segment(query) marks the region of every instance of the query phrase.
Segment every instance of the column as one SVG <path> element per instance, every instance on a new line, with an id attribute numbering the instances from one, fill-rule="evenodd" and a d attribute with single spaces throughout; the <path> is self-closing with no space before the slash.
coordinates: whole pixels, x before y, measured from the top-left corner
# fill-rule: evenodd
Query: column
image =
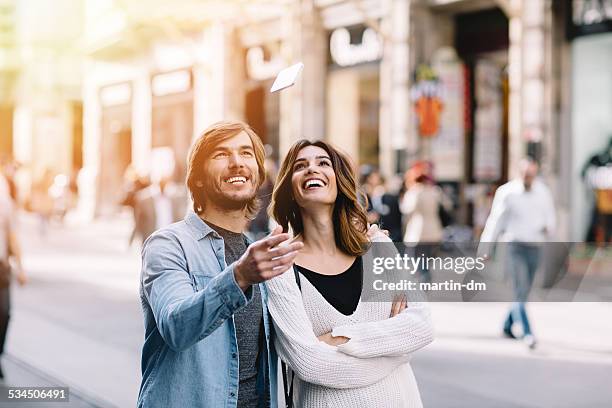
<path id="1" fill-rule="evenodd" d="M 402 149 L 406 150 L 408 157 L 416 154 L 418 143 L 417 135 L 410 128 L 412 112 L 409 89 L 410 85 L 410 51 L 409 40 L 411 27 L 410 22 L 411 13 L 410 12 L 411 4 L 410 0 L 388 0 L 385 6 L 387 13 L 383 20 L 381 27 L 384 38 L 384 51 L 380 71 L 380 129 L 379 140 L 380 152 L 379 161 L 382 174 L 389 176 L 394 174 L 396 166 L 396 152 Z"/>
<path id="2" fill-rule="evenodd" d="M 280 91 L 280 130 L 279 151 L 280 157 L 284 156 L 293 142 L 301 138 L 316 139 L 325 139 L 325 92 L 327 41 L 320 17 L 313 0 L 301 0 L 299 7 L 290 7 L 282 22 L 283 42 L 281 53 L 287 66 L 300 62 L 304 62 L 304 68 L 300 78 L 293 87 Z"/>
<path id="3" fill-rule="evenodd" d="M 509 178 L 516 176 L 515 171 L 517 163 L 524 155 L 524 146 L 522 132 L 522 109 L 522 34 L 523 27 L 521 15 L 521 6 L 522 0 L 514 0 L 507 10 L 509 21 L 509 41 L 510 39 L 508 72 L 509 80 L 509 143 Z"/>

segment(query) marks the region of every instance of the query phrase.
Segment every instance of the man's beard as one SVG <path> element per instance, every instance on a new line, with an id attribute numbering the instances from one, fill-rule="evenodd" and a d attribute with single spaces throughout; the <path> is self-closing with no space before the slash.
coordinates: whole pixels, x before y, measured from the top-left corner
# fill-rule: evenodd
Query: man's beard
<path id="1" fill-rule="evenodd" d="M 238 199 L 225 194 L 211 179 L 206 179 L 202 188 L 203 195 L 207 197 L 208 201 L 217 207 L 220 208 L 232 211 L 244 209 L 249 204 L 256 199 L 256 191 L 254 190 L 252 195 L 241 198 Z"/>

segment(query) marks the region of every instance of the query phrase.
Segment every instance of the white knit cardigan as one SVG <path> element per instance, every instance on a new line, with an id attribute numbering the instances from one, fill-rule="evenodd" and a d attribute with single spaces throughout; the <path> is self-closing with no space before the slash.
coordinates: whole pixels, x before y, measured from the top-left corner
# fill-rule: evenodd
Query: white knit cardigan
<path id="1" fill-rule="evenodd" d="M 425 302 L 409 302 L 407 308 L 397 316 L 390 318 L 391 302 L 373 302 L 360 300 L 354 313 L 348 316 L 341 313 L 328 303 L 307 278 L 300 274 L 301 291 L 297 286 L 294 271 L 290 270 L 266 283 L 269 293 L 268 306 L 276 330 L 275 345 L 280 357 L 296 373 L 294 388 L 294 406 L 301 408 L 359 408 L 395 407 L 409 408 L 422 406 L 417 384 L 409 362 L 411 354 L 433 341 L 433 334 L 429 308 Z M 316 337 L 329 332 L 336 336 L 345 336 L 351 339 L 337 348 L 320 341 Z"/>

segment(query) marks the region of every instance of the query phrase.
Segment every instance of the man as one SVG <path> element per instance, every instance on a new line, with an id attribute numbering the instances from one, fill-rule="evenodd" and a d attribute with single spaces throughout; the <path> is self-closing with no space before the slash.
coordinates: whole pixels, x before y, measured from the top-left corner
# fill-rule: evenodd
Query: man
<path id="1" fill-rule="evenodd" d="M 136 193 L 134 209 L 135 233 L 139 235 L 143 243 L 154 231 L 180 220 L 184 217 L 187 207 L 187 198 L 184 187 L 172 182 L 172 177 L 174 173 L 174 155 L 169 148 L 158 148 L 153 150 L 152 170 L 151 174 L 152 184 Z"/>
<path id="2" fill-rule="evenodd" d="M 536 178 L 538 173 L 538 164 L 530 158 L 521 161 L 519 170 L 520 178 L 509 182 L 499 187 L 494 196 L 491 212 L 487 220 L 481 238 L 479 253 L 487 259 L 491 243 L 498 241 L 507 242 L 506 269 L 512 280 L 515 300 L 504 324 L 503 332 L 506 337 L 516 338 L 512 331 L 513 323 L 521 324 L 523 331 L 523 339 L 530 349 L 536 348 L 536 341 L 531 330 L 525 306 L 540 259 L 540 243 L 546 241 L 552 236 L 555 226 L 555 210 L 551 193 L 544 183 Z"/>
<path id="3" fill-rule="evenodd" d="M 10 299 L 11 267 L 9 261 L 12 256 L 16 269 L 16 277 L 19 284 L 23 285 L 28 281 L 22 267 L 20 249 L 16 233 L 15 224 L 15 215 L 9 186 L 1 172 L 0 174 L 0 357 L 3 354 L 10 316 Z M 0 379 L 4 379 L 4 374 L 0 365 Z"/>
<path id="4" fill-rule="evenodd" d="M 145 320 L 145 342 L 142 355 L 142 379 L 138 407 L 277 407 L 276 354 L 271 347 L 270 324 L 265 303 L 266 297 L 265 287 L 258 284 L 281 274 L 290 269 L 302 243 L 280 244 L 290 238 L 278 228 L 269 236 L 249 245 L 243 233 L 249 218 L 257 211 L 256 194 L 264 179 L 264 150 L 260 139 L 247 125 L 236 122 L 223 122 L 210 126 L 195 143 L 189 157 L 187 182 L 193 201 L 193 208 L 182 221 L 156 231 L 145 243 L 142 254 L 143 262 L 140 291 Z"/>

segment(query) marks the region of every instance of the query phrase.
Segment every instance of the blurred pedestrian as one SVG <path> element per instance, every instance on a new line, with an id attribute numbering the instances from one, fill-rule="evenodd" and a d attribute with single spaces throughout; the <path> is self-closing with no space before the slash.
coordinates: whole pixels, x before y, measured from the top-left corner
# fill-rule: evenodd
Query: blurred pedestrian
<path id="1" fill-rule="evenodd" d="M 135 194 L 135 224 L 136 234 L 140 236 L 142 243 L 155 231 L 182 219 L 187 211 L 188 201 L 187 194 L 184 186 L 174 182 L 172 178 L 175 170 L 173 152 L 165 148 L 159 148 L 153 155 L 152 163 L 151 182 L 150 186 Z"/>
<path id="2" fill-rule="evenodd" d="M 591 214 L 591 219 L 586 238 L 587 242 L 607 243 L 612 241 L 612 137 L 611 137 L 605 149 L 595 154 L 587 161 L 582 170 L 581 174 L 584 181 L 594 196 L 594 201 Z"/>
<path id="3" fill-rule="evenodd" d="M 9 157 L 2 160 L 2 168 L 0 171 L 0 173 L 3 173 L 4 177 L 9 189 L 10 196 L 13 202 L 16 203 L 18 198 L 17 184 L 15 180 L 17 172 L 19 168 L 19 164 L 14 160 Z"/>
<path id="4" fill-rule="evenodd" d="M 257 195 L 260 203 L 260 207 L 254 219 L 249 224 L 248 231 L 252 240 L 258 240 L 269 234 L 271 230 L 271 221 L 268 212 L 268 208 L 270 204 L 275 178 L 276 180 L 276 166 L 270 157 L 265 160 L 266 175 L 266 179 L 258 191 Z"/>
<path id="5" fill-rule="evenodd" d="M 3 176 L 0 172 L 0 357 L 3 355 L 10 315 L 10 297 L 11 271 L 11 259 L 15 267 L 16 277 L 19 284 L 23 285 L 27 282 L 27 278 L 22 267 L 20 247 L 18 242 L 15 223 L 16 216 L 8 184 Z M 0 379 L 5 377 L 0 364 Z"/>
<path id="6" fill-rule="evenodd" d="M 413 256 L 422 256 L 426 258 L 435 254 L 443 237 L 443 227 L 440 215 L 440 207 L 449 212 L 452 210 L 452 202 L 434 182 L 432 165 L 428 162 L 422 161 L 416 163 L 405 173 L 405 191 L 400 204 L 400 210 L 407 219 L 403 240 L 408 249 L 412 249 Z M 428 282 L 432 280 L 426 261 L 421 266 L 421 280 Z"/>
<path id="7" fill-rule="evenodd" d="M 64 220 L 67 213 L 72 207 L 73 200 L 68 177 L 64 174 L 59 174 L 55 176 L 52 184 L 48 190 L 52 203 L 51 216 L 61 224 Z"/>
<path id="8" fill-rule="evenodd" d="M 400 209 L 398 195 L 391 193 L 387 190 L 384 177 L 380 173 L 378 169 L 373 169 L 368 173 L 362 174 L 362 186 L 367 197 L 367 215 L 369 224 L 378 224 L 379 228 L 389 232 L 389 236 L 393 242 L 402 242 L 402 215 Z"/>
<path id="9" fill-rule="evenodd" d="M 54 182 L 54 175 L 50 168 L 46 168 L 38 178 L 33 182 L 30 203 L 30 207 L 38 216 L 40 220 L 40 226 L 39 231 L 42 237 L 46 235 L 50 219 L 53 212 L 54 204 L 53 200 L 50 194 L 50 189 Z"/>
<path id="10" fill-rule="evenodd" d="M 147 177 L 139 175 L 130 164 L 124 173 L 124 186 L 123 184 L 124 196 L 120 204 L 129 208 L 133 219 L 133 226 L 128 243 L 128 247 L 131 245 L 138 232 L 137 228 L 136 211 L 136 197 L 139 191 L 143 190 L 151 184 Z"/>
<path id="11" fill-rule="evenodd" d="M 546 185 L 538 178 L 538 165 L 532 158 L 525 158 L 519 164 L 519 178 L 511 181 L 499 187 L 494 196 L 492 208 L 481 237 L 478 253 L 486 258 L 490 258 L 494 243 L 498 241 L 507 243 L 507 253 L 505 257 L 505 268 L 513 284 L 514 301 L 504 323 L 503 330 L 504 337 L 517 338 L 512 329 L 515 324 L 522 326 L 522 338 L 530 349 L 536 348 L 536 340 L 532 332 L 525 306 L 534 278 L 540 262 L 541 244 L 549 239 L 554 232 L 556 220 L 552 195 Z"/>

